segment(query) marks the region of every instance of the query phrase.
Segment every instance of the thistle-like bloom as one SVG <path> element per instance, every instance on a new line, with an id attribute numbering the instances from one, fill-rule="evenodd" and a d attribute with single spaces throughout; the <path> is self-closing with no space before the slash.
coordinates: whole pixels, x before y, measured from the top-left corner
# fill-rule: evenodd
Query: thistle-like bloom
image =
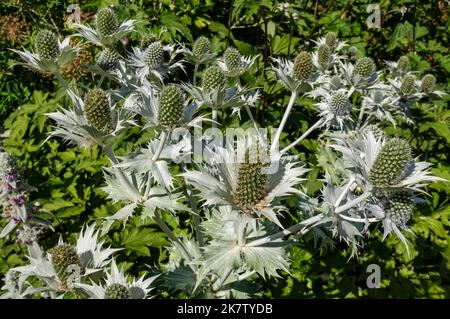
<path id="1" fill-rule="evenodd" d="M 97 65 L 102 69 L 105 71 L 110 71 L 114 70 L 119 66 L 119 62 L 121 58 L 119 54 L 113 49 L 109 48 L 105 48 L 100 54 L 97 61 Z"/>
<path id="2" fill-rule="evenodd" d="M 79 49 L 79 45 L 72 48 L 70 45 L 70 37 L 65 38 L 62 42 L 56 34 L 48 30 L 42 30 L 37 33 L 35 44 L 35 48 L 36 52 L 34 53 L 27 50 L 22 51 L 11 49 L 14 52 L 20 55 L 24 62 L 17 63 L 39 72 L 56 74 L 56 73 L 60 72 L 61 68 L 73 62 Z"/>
<path id="3" fill-rule="evenodd" d="M 187 61 L 195 65 L 199 65 L 207 62 L 212 60 L 216 56 L 210 53 L 211 48 L 209 39 L 203 36 L 202 37 L 197 38 L 193 45 L 192 50 L 183 45 L 182 46 L 183 54 L 186 60 Z"/>
<path id="4" fill-rule="evenodd" d="M 67 92 L 73 103 L 73 108 L 69 110 L 62 108 L 59 111 L 47 114 L 50 118 L 56 122 L 55 128 L 50 134 L 49 138 L 53 136 L 57 136 L 76 145 L 88 148 L 95 144 L 104 145 L 120 131 L 128 125 L 133 125 L 132 114 L 125 110 L 119 110 L 111 103 L 109 94 L 99 89 L 95 89 L 88 92 L 85 97 L 84 101 L 71 90 Z"/>
<path id="5" fill-rule="evenodd" d="M 397 60 L 399 61 L 386 61 L 386 65 L 387 65 L 389 69 L 391 74 L 395 76 L 398 76 L 402 77 L 409 73 L 411 69 L 409 58 L 406 56 L 402 56 Z"/>
<path id="6" fill-rule="evenodd" d="M 133 51 L 130 55 L 130 63 L 136 70 L 136 74 L 143 84 L 147 84 L 148 80 L 162 84 L 164 78 L 166 78 L 169 73 L 179 69 L 184 70 L 183 60 L 175 61 L 176 56 L 184 50 L 174 44 L 170 45 L 164 45 L 159 41 L 155 41 L 146 48 L 142 49 L 138 48 L 133 48 Z M 168 60 L 165 60 L 165 56 L 168 56 Z"/>
<path id="7" fill-rule="evenodd" d="M 344 126 L 345 122 L 351 121 L 350 111 L 351 111 L 350 103 L 347 95 L 347 91 L 343 90 L 340 90 L 330 93 L 327 91 L 323 90 L 322 95 L 322 101 L 316 104 L 320 111 L 320 115 L 323 119 L 323 125 L 332 126 L 338 126 L 341 130 Z"/>
<path id="8" fill-rule="evenodd" d="M 95 225 L 91 225 L 83 228 L 78 236 L 75 247 L 65 243 L 60 239 L 58 245 L 53 248 L 48 252 L 44 254 L 38 245 L 35 242 L 30 248 L 29 265 L 17 267 L 13 269 L 26 277 L 35 277 L 41 281 L 44 285 L 43 287 L 35 287 L 33 292 L 51 292 L 60 295 L 72 290 L 74 286 L 75 281 L 85 280 L 85 278 L 101 270 L 111 262 L 110 255 L 121 249 L 103 248 L 105 241 L 99 241 L 99 230 L 95 230 Z"/>
<path id="9" fill-rule="evenodd" d="M 302 92 L 310 91 L 316 83 L 321 83 L 325 78 L 321 75 L 313 73 L 314 66 L 312 58 L 310 54 L 302 50 L 293 61 L 287 60 L 283 58 L 276 59 L 272 58 L 275 63 L 272 67 L 272 69 L 276 74 L 279 81 L 285 88 L 291 92 L 297 91 Z"/>
<path id="10" fill-rule="evenodd" d="M 420 92 L 426 95 L 435 95 L 439 97 L 443 97 L 446 93 L 435 89 L 436 80 L 434 76 L 431 74 L 427 74 L 425 75 L 424 75 L 420 82 Z"/>
<path id="11" fill-rule="evenodd" d="M 133 20 L 124 21 L 119 27 L 116 16 L 113 10 L 109 8 L 102 8 L 97 13 L 95 23 L 95 29 L 89 26 L 80 24 L 75 24 L 75 26 L 79 31 L 78 35 L 84 37 L 88 41 L 97 46 L 111 47 L 133 30 L 137 21 Z"/>
<path id="12" fill-rule="evenodd" d="M 146 85 L 136 88 L 136 92 L 132 94 L 125 105 L 126 109 L 141 115 L 145 119 L 146 123 L 145 127 L 153 127 L 164 131 L 172 130 L 176 128 L 197 126 L 203 120 L 203 116 L 194 117 L 198 109 L 197 105 L 193 103 L 187 104 L 184 93 L 181 87 L 173 84 L 164 86 L 158 91 L 151 87 Z"/>
<path id="13" fill-rule="evenodd" d="M 218 62 L 219 66 L 228 77 L 235 77 L 239 76 L 244 73 L 247 69 L 251 67 L 257 57 L 257 56 L 252 57 L 248 57 L 242 56 L 240 52 L 236 48 L 228 47 L 222 57 Z"/>
<path id="14" fill-rule="evenodd" d="M 393 191 L 410 190 L 420 192 L 424 192 L 422 189 L 427 183 L 435 181 L 443 181 L 441 177 L 432 176 L 428 168 L 432 165 L 426 162 L 419 162 L 411 156 L 411 149 L 407 142 L 401 139 L 395 138 L 387 139 L 381 136 L 376 138 L 372 132 L 367 130 L 353 139 L 342 137 L 336 138 L 337 144 L 331 146 L 343 154 L 345 160 L 351 165 L 351 169 L 358 177 L 364 189 L 373 189 L 378 193 L 383 195 L 387 191 Z"/>
<path id="15" fill-rule="evenodd" d="M 110 271 L 106 273 L 106 278 L 103 284 L 99 285 L 93 281 L 89 284 L 77 283 L 76 286 L 81 289 L 89 295 L 90 299 L 150 299 L 151 297 L 149 293 L 152 289 L 150 286 L 157 276 L 155 276 L 145 279 L 145 276 L 140 277 L 138 280 L 134 279 L 131 281 L 124 273 L 123 269 L 119 270 L 113 258 Z"/>
<path id="16" fill-rule="evenodd" d="M 374 62 L 370 57 L 364 57 L 357 60 L 355 64 L 349 63 L 345 63 L 339 62 L 340 67 L 347 83 L 353 87 L 361 89 L 367 89 L 372 87 L 376 84 L 379 79 L 381 72 L 376 72 L 376 66 Z"/>
<path id="17" fill-rule="evenodd" d="M 273 222 L 282 227 L 276 215 L 276 211 L 283 208 L 275 205 L 275 199 L 291 194 L 301 194 L 301 192 L 293 187 L 303 181 L 300 176 L 309 170 L 297 166 L 298 162 L 292 159 L 278 155 L 270 156 L 264 143 L 253 140 L 246 141 L 242 138 L 237 145 L 237 151 L 230 145 L 224 148 L 218 145 L 212 155 L 212 164 L 202 166 L 200 171 L 190 171 L 184 174 L 187 181 L 200 191 L 201 198 L 205 201 L 205 205 L 229 205 L 234 209 L 249 214 L 263 215 Z"/>

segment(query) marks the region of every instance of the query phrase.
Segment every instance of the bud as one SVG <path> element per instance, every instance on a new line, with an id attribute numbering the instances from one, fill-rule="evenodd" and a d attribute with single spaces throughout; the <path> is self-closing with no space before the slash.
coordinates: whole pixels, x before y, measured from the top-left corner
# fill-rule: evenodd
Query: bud
<path id="1" fill-rule="evenodd" d="M 113 10 L 109 8 L 103 8 L 98 11 L 96 17 L 96 24 L 97 32 L 98 32 L 100 36 L 104 37 L 105 36 L 109 36 L 113 34 L 117 31 L 118 27 L 118 24 L 116 16 Z"/>
<path id="2" fill-rule="evenodd" d="M 331 51 L 329 46 L 325 44 L 323 44 L 319 46 L 318 51 L 318 62 L 321 67 L 325 69 L 328 65 L 330 59 Z"/>
<path id="3" fill-rule="evenodd" d="M 372 59 L 368 57 L 363 57 L 357 61 L 354 71 L 355 74 L 358 74 L 363 77 L 368 77 L 373 74 L 376 70 L 376 66 Z"/>
<path id="4" fill-rule="evenodd" d="M 392 138 L 386 142 L 384 146 L 381 149 L 376 158 L 370 171 L 370 177 L 374 186 L 379 187 L 388 187 L 393 186 L 399 182 L 404 175 L 407 165 L 411 158 L 411 149 L 409 145 L 405 140 L 398 138 Z"/>
<path id="5" fill-rule="evenodd" d="M 159 41 L 159 37 L 154 34 L 151 33 L 147 34 L 142 38 L 140 47 L 142 48 L 146 48 L 153 43 Z"/>
<path id="6" fill-rule="evenodd" d="M 347 97 L 346 94 L 342 93 L 337 93 L 333 95 L 333 96 L 330 103 L 330 108 L 335 115 L 338 116 L 343 117 L 348 115 L 349 113 L 349 102 Z"/>
<path id="7" fill-rule="evenodd" d="M 69 266 L 74 265 L 80 267 L 80 274 L 84 272 L 84 268 L 74 247 L 70 245 L 66 244 L 62 244 L 52 248 L 49 252 L 51 256 L 51 261 L 57 275 L 62 284 L 65 285 L 67 280 L 71 273 L 68 269 Z"/>
<path id="8" fill-rule="evenodd" d="M 97 63 L 98 66 L 104 70 L 107 71 L 116 69 L 119 64 L 120 57 L 118 53 L 114 50 L 110 48 L 105 48 L 100 54 Z"/>
<path id="9" fill-rule="evenodd" d="M 261 202 L 267 194 L 267 189 L 268 178 L 266 172 L 267 164 L 262 157 L 264 156 L 264 151 L 259 150 L 258 145 L 256 148 L 251 150 L 249 149 L 246 150 L 243 163 L 240 164 L 238 170 L 238 175 L 236 181 L 235 191 L 233 193 L 233 200 L 236 206 L 245 212 L 249 212 Z"/>
<path id="10" fill-rule="evenodd" d="M 163 46 L 160 41 L 157 41 L 149 45 L 145 54 L 144 60 L 147 66 L 152 70 L 157 68 L 162 62 L 164 58 L 164 50 Z"/>
<path id="11" fill-rule="evenodd" d="M 332 32 L 328 32 L 325 37 L 325 43 L 329 48 L 333 48 L 334 47 L 336 43 L 337 37 L 336 33 Z"/>
<path id="12" fill-rule="evenodd" d="M 105 289 L 104 298 L 105 299 L 129 299 L 130 295 L 127 288 L 123 285 L 118 283 L 113 283 L 115 284 L 110 285 Z"/>
<path id="13" fill-rule="evenodd" d="M 112 119 L 111 115 L 110 104 L 107 94 L 103 90 L 99 89 L 93 89 L 88 92 L 85 97 L 84 102 L 84 106 L 86 118 L 89 124 L 99 131 L 107 134 L 113 131 Z"/>
<path id="14" fill-rule="evenodd" d="M 431 74 L 427 74 L 422 78 L 421 82 L 421 86 L 420 88 L 422 92 L 428 93 L 432 91 L 436 81 L 435 77 Z"/>
<path id="15" fill-rule="evenodd" d="M 310 78 L 312 71 L 313 66 L 312 61 L 310 54 L 304 51 L 301 51 L 297 56 L 294 61 L 294 65 L 293 68 L 294 74 L 299 80 L 306 81 Z"/>
<path id="16" fill-rule="evenodd" d="M 397 64 L 397 69 L 400 71 L 404 72 L 408 69 L 410 64 L 407 56 L 401 56 L 398 61 Z"/>
<path id="17" fill-rule="evenodd" d="M 172 84 L 163 87 L 160 93 L 159 100 L 159 109 L 158 120 L 160 125 L 164 127 L 175 127 L 182 117 L 184 112 L 184 104 L 185 98 L 184 94 L 179 86 Z"/>
<path id="18" fill-rule="evenodd" d="M 225 86 L 226 80 L 225 76 L 220 67 L 219 67 L 215 65 L 209 67 L 203 72 L 202 87 L 207 91 L 214 91 L 214 90 Z"/>
<path id="19" fill-rule="evenodd" d="M 228 48 L 227 48 L 224 54 L 224 60 L 228 70 L 231 72 L 236 71 L 240 69 L 242 65 L 241 60 L 242 57 L 240 53 L 237 49 L 230 47 Z"/>
<path id="20" fill-rule="evenodd" d="M 195 58 L 200 59 L 202 58 L 209 53 L 210 49 L 210 46 L 209 39 L 203 36 L 200 36 L 195 42 L 193 46 L 193 54 Z"/>
<path id="21" fill-rule="evenodd" d="M 386 214 L 396 226 L 403 227 L 407 224 L 412 215 L 413 211 L 414 202 L 411 196 L 408 192 L 399 192 L 393 194 L 389 199 L 384 209 Z"/>
<path id="22" fill-rule="evenodd" d="M 405 76 L 401 85 L 400 90 L 403 94 L 408 94 L 412 92 L 414 88 L 416 79 L 415 75 L 410 74 Z"/>
<path id="23" fill-rule="evenodd" d="M 54 32 L 47 30 L 40 30 L 36 36 L 36 41 L 35 43 L 36 51 L 40 59 L 44 61 L 55 61 L 58 57 L 60 53 L 59 45 L 58 40 L 58 36 Z"/>

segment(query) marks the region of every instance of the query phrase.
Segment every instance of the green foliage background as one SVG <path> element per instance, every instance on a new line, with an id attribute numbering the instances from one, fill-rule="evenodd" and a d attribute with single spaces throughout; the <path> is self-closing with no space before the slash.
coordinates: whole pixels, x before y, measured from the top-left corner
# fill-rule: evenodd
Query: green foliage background
<path id="1" fill-rule="evenodd" d="M 233 45 L 246 55 L 260 54 L 253 70 L 244 74 L 243 81 L 264 89 L 261 103 L 256 111 L 256 119 L 265 127 L 278 124 L 289 96 L 267 71 L 271 56 L 293 57 L 300 47 L 311 48 L 313 40 L 329 31 L 337 32 L 341 39 L 358 48 L 358 54 L 372 56 L 380 67 L 387 60 L 395 60 L 401 55 L 408 55 L 417 71 L 434 73 L 442 91 L 450 92 L 450 57 L 449 53 L 450 11 L 448 1 L 379 1 L 382 17 L 382 28 L 370 29 L 366 26 L 368 0 L 292 1 L 287 16 L 277 10 L 278 3 L 270 0 L 203 1 L 191 0 L 157 1 L 79 0 L 84 22 L 88 21 L 100 6 L 115 5 L 120 18 L 133 18 L 142 22 L 137 29 L 141 32 L 158 31 L 163 24 L 168 30 L 164 35 L 164 41 L 178 40 L 189 43 L 202 34 L 212 38 L 213 51 L 220 52 L 228 45 Z M 61 140 L 53 139 L 43 143 L 52 125 L 45 115 L 64 102 L 63 94 L 52 81 L 19 67 L 10 68 L 16 58 L 7 48 L 32 48 L 34 34 L 42 27 L 57 29 L 63 34 L 68 1 L 50 0 L 4 0 L 0 6 L 0 133 L 8 135 L 3 141 L 4 148 L 18 157 L 30 184 L 38 188 L 31 198 L 38 201 L 53 222 L 57 232 L 45 231 L 41 244 L 46 248 L 52 247 L 60 236 L 72 241 L 85 222 L 114 213 L 119 207 L 107 202 L 100 188 L 103 184 L 101 168 L 109 163 L 97 148 L 85 151 L 67 146 Z M 375 229 L 359 257 L 350 259 L 350 251 L 345 244 L 337 243 L 333 249 L 319 249 L 308 236 L 291 249 L 292 272 L 269 282 L 260 281 L 264 297 L 277 298 L 450 298 L 449 270 L 450 266 L 450 226 L 449 183 L 435 182 L 428 189 L 430 206 L 417 206 L 411 225 L 416 236 L 409 236 L 413 249 L 412 258 L 408 258 L 398 239 L 393 236 L 382 242 L 380 229 Z M 397 127 L 386 126 L 386 132 L 406 138 L 413 145 L 416 155 L 434 164 L 433 173 L 450 180 L 450 124 L 449 94 L 432 106 L 420 104 L 413 110 L 418 123 L 412 126 L 401 122 Z M 135 218 L 123 229 L 118 226 L 111 231 L 110 241 L 113 246 L 125 248 L 119 261 L 134 274 L 167 259 L 167 253 L 162 249 L 169 242 L 154 224 Z M 324 156 L 315 156 L 322 146 L 315 133 L 296 148 L 302 160 L 314 168 L 309 174 L 306 184 L 309 195 L 317 195 L 321 185 L 321 166 L 329 164 Z M 288 120 L 284 142 L 292 141 L 317 120 L 312 102 L 305 99 L 300 102 Z M 13 236 L 0 240 L 0 274 L 10 268 L 25 263 L 26 247 L 16 243 Z M 123 134 L 116 146 L 117 153 L 123 154 L 146 142 L 150 133 L 143 134 L 136 128 Z M 381 289 L 368 289 L 366 283 L 368 264 L 378 264 L 381 268 Z M 166 221 L 180 233 L 187 232 L 186 216 L 181 215 Z M 27 26 L 16 30 L 16 36 L 5 26 L 10 16 L 17 16 Z M 187 297 L 158 287 L 159 297 Z M 292 202 L 291 217 L 284 221 L 287 225 L 299 216 Z M 138 43 L 137 33 L 131 36 L 130 43 Z M 228 126 L 237 126 L 237 122 L 231 121 Z"/>

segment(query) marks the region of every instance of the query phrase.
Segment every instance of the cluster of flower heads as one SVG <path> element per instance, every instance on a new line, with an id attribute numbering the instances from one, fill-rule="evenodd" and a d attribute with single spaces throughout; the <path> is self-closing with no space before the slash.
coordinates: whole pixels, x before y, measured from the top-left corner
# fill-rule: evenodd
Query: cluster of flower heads
<path id="1" fill-rule="evenodd" d="M 259 133 L 241 135 L 218 145 L 208 143 L 211 136 L 203 136 L 201 143 L 203 159 L 194 165 L 185 162 L 195 149 L 187 133 L 189 128 L 199 129 L 207 120 L 214 129 L 218 125 L 217 111 L 232 110 L 232 115 L 245 110 L 257 129 L 251 110 L 258 101 L 258 91 L 241 83 L 241 75 L 248 71 L 257 57 L 245 57 L 236 48 L 228 47 L 220 57 L 211 51 L 211 43 L 207 37 L 199 37 L 190 48 L 180 43 L 164 44 L 160 35 L 147 34 L 124 57 L 115 50 L 115 44 L 134 29 L 136 21 L 130 19 L 119 25 L 113 9 L 103 8 L 97 14 L 94 26 L 78 25 L 78 36 L 101 49 L 94 64 L 88 61 L 87 70 L 100 77 L 99 83 L 91 89 L 72 89 L 62 77 L 61 69 L 72 62 L 83 43 L 70 47 L 68 37 L 61 42 L 55 33 L 44 29 L 36 40 L 35 52 L 18 52 L 28 66 L 42 72 L 52 72 L 64 87 L 72 103 L 71 108 L 63 108 L 47 115 L 56 123 L 51 136 L 57 136 L 78 146 L 101 145 L 112 165 L 104 169 L 106 185 L 103 189 L 111 200 L 125 205 L 117 212 L 106 218 L 100 231 L 105 235 L 116 220 L 125 223 L 135 213 L 154 220 L 171 241 L 169 263 L 158 268 L 161 284 L 171 288 L 217 297 L 247 297 L 256 295 L 248 279 L 254 276 L 280 276 L 279 271 L 288 271 L 288 241 L 283 238 L 292 234 L 299 236 L 310 232 L 327 242 L 327 232 L 350 245 L 355 253 L 363 244 L 364 237 L 370 235 L 370 224 L 382 222 L 386 235 L 393 232 L 407 245 L 402 230 L 408 230 L 406 225 L 412 214 L 414 203 L 424 202 L 419 196 L 428 182 L 443 180 L 430 174 L 428 163 L 416 161 L 410 146 L 404 139 L 386 137 L 376 124 L 385 121 L 395 123 L 399 117 L 411 121 L 409 109 L 423 97 L 440 97 L 443 93 L 435 89 L 435 78 L 428 73 L 418 81 L 405 56 L 397 62 L 387 62 L 390 73 L 384 74 L 370 57 L 359 57 L 355 48 L 350 48 L 332 32 L 318 39 L 312 53 L 302 49 L 293 60 L 273 58 L 273 71 L 279 82 L 292 94 L 272 144 Z M 70 295 L 97 298 L 147 298 L 153 279 L 128 280 L 110 257 L 115 250 L 97 242 L 99 234 L 92 226 L 82 231 L 75 247 L 62 242 L 44 254 L 37 245 L 30 246 L 30 265 L 13 269 L 4 281 L 9 295 L 24 296 L 39 292 L 55 298 Z M 309 198 L 300 184 L 309 170 L 294 156 L 286 154 L 316 128 L 324 128 L 323 141 L 335 151 L 330 170 L 326 170 L 321 198 Z M 317 107 L 319 120 L 294 142 L 279 151 L 280 137 L 298 95 L 311 98 Z M 142 123 L 142 129 L 152 129 L 156 134 L 147 146 L 118 158 L 111 147 L 120 130 Z M 164 220 L 164 213 L 191 212 L 195 231 L 191 235 L 175 236 Z M 285 199 L 293 198 L 302 219 L 298 224 L 286 228 L 284 218 L 289 210 Z M 178 75 L 192 71 L 192 82 L 180 82 Z M 27 286 L 26 277 L 40 278 L 41 286 Z M 104 78 L 114 82 L 117 89 L 104 89 Z M 171 167 L 174 163 L 181 166 L 181 174 L 174 176 Z M 187 199 L 176 186 L 182 178 Z M 102 272 L 104 280 L 90 276 Z M 175 141 L 170 136 L 178 133 Z"/>
<path id="2" fill-rule="evenodd" d="M 48 222 L 34 214 L 39 208 L 29 202 L 29 192 L 34 189 L 25 182 L 22 171 L 17 164 L 15 158 L 7 152 L 0 150 L 0 207 L 2 210 L 1 217 L 6 221 L 6 225 L 0 233 L 0 238 L 3 238 L 13 231 L 15 231 L 16 237 L 19 243 L 29 245 L 37 241 L 42 230 L 46 225 L 50 226 Z"/>

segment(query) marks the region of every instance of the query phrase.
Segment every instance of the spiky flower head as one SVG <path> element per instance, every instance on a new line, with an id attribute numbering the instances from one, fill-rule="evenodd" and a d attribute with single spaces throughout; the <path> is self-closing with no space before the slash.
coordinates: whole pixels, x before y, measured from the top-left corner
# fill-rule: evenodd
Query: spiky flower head
<path id="1" fill-rule="evenodd" d="M 413 210 L 414 202 L 410 193 L 406 192 L 397 192 L 390 196 L 387 203 L 384 208 L 386 215 L 395 225 L 400 227 L 404 227 L 412 216 Z"/>
<path id="2" fill-rule="evenodd" d="M 58 40 L 58 36 L 54 32 L 47 30 L 40 30 L 37 35 L 35 45 L 37 54 L 41 60 L 48 61 L 54 61 L 59 57 L 60 51 Z"/>
<path id="3" fill-rule="evenodd" d="M 409 59 L 407 56 L 401 56 L 398 61 L 397 64 L 398 71 L 399 70 L 404 72 L 408 69 L 410 64 Z"/>
<path id="4" fill-rule="evenodd" d="M 149 45 L 149 46 L 145 55 L 144 60 L 147 65 L 151 70 L 155 69 L 160 65 L 164 58 L 164 50 L 163 46 L 160 41 L 156 41 Z"/>
<path id="5" fill-rule="evenodd" d="M 159 100 L 159 106 L 158 121 L 161 126 L 166 127 L 174 127 L 179 121 L 182 117 L 184 112 L 184 106 L 185 96 L 181 88 L 177 85 L 172 84 L 163 87 L 160 93 Z"/>
<path id="6" fill-rule="evenodd" d="M 158 36 L 152 33 L 148 33 L 142 38 L 140 47 L 142 48 L 146 48 L 151 44 L 155 42 L 159 41 L 159 40 Z"/>
<path id="7" fill-rule="evenodd" d="M 293 71 L 295 76 L 300 80 L 305 81 L 309 79 L 311 75 L 313 67 L 311 56 L 308 52 L 302 51 L 297 56 L 294 61 Z"/>
<path id="8" fill-rule="evenodd" d="M 195 42 L 193 46 L 193 51 L 192 51 L 195 58 L 200 59 L 206 55 L 210 52 L 210 44 L 209 39 L 203 36 L 200 36 Z"/>
<path id="9" fill-rule="evenodd" d="M 421 83 L 421 88 L 420 86 L 421 91 L 427 93 L 431 92 L 436 82 L 436 81 L 435 77 L 431 74 L 427 74 L 422 78 Z"/>
<path id="10" fill-rule="evenodd" d="M 111 112 L 109 99 L 105 91 L 97 88 L 89 91 L 85 96 L 84 103 L 85 113 L 86 119 L 90 125 L 92 125 L 96 129 L 104 133 L 110 133 L 113 129 Z"/>
<path id="11" fill-rule="evenodd" d="M 115 283 L 110 285 L 105 289 L 104 298 L 107 299 L 129 299 L 130 295 L 128 290 L 124 285 L 117 283 Z"/>
<path id="12" fill-rule="evenodd" d="M 326 44 L 323 44 L 319 46 L 318 51 L 318 61 L 319 65 L 323 68 L 326 68 L 329 62 L 330 57 L 331 53 L 330 47 Z"/>
<path id="13" fill-rule="evenodd" d="M 225 86 L 226 80 L 225 76 L 222 70 L 219 66 L 215 65 L 212 65 L 205 70 L 203 74 L 202 85 L 203 89 L 207 90 L 208 91 L 212 91 L 218 88 L 223 87 Z"/>
<path id="14" fill-rule="evenodd" d="M 98 59 L 97 61 L 97 65 L 104 70 L 107 71 L 116 69 L 119 63 L 120 57 L 118 53 L 113 49 L 109 48 L 105 48 L 100 54 Z"/>
<path id="15" fill-rule="evenodd" d="M 267 168 L 267 150 L 263 145 L 262 150 L 259 143 L 258 143 L 246 149 L 242 163 L 239 164 L 238 172 L 236 182 L 235 190 L 232 197 L 235 205 L 245 212 L 249 212 L 260 204 L 267 194 L 267 189 L 268 177 L 266 172 Z"/>
<path id="16" fill-rule="evenodd" d="M 401 85 L 400 90 L 403 94 L 406 94 L 411 93 L 414 88 L 415 84 L 416 77 L 412 74 L 409 74 L 405 76 Z"/>
<path id="17" fill-rule="evenodd" d="M 411 157 L 411 149 L 408 143 L 404 139 L 396 138 L 392 138 L 385 143 L 376 157 L 370 172 L 370 177 L 375 187 L 389 187 L 398 183 L 404 174 Z"/>
<path id="18" fill-rule="evenodd" d="M 229 46 L 224 53 L 224 61 L 226 65 L 228 70 L 231 72 L 235 71 L 241 68 L 242 64 L 241 59 L 242 57 L 240 53 L 236 48 L 230 47 Z"/>
<path id="19" fill-rule="evenodd" d="M 334 47 L 336 43 L 337 37 L 336 33 L 332 32 L 328 32 L 325 37 L 325 43 L 329 48 L 333 48 Z"/>
<path id="20" fill-rule="evenodd" d="M 343 117 L 349 114 L 349 102 L 346 94 L 341 92 L 333 95 L 333 96 L 330 103 L 330 108 L 333 113 L 337 116 Z"/>
<path id="21" fill-rule="evenodd" d="M 359 59 L 356 64 L 355 66 L 354 73 L 359 75 L 363 77 L 368 77 L 373 74 L 376 70 L 376 66 L 374 62 L 371 58 L 367 57 L 362 57 L 364 58 Z"/>
<path id="22" fill-rule="evenodd" d="M 51 256 L 51 261 L 57 275 L 63 285 L 64 285 L 69 277 L 72 273 L 73 269 L 68 268 L 69 266 L 74 267 L 78 267 L 80 275 L 84 272 L 84 268 L 77 253 L 75 248 L 68 244 L 60 244 L 51 249 L 49 252 Z"/>
<path id="23" fill-rule="evenodd" d="M 105 37 L 103 36 L 108 36 L 113 34 L 117 31 L 118 27 L 118 23 L 117 18 L 115 13 L 112 9 L 108 8 L 102 8 L 97 12 L 96 19 L 96 29 L 100 36 Z"/>

